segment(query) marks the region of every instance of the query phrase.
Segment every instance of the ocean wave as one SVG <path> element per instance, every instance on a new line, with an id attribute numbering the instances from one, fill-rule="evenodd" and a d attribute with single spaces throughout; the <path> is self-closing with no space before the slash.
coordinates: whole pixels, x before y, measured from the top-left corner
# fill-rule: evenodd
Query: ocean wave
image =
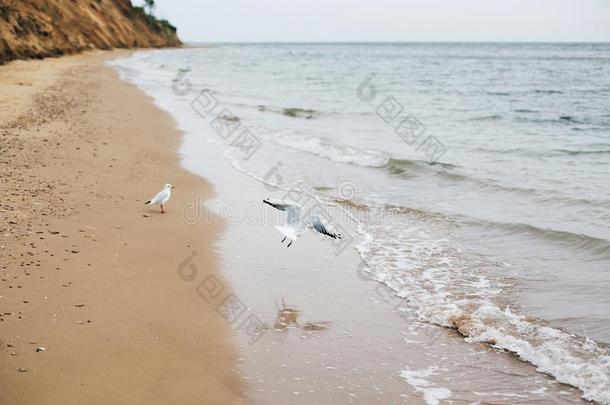
<path id="1" fill-rule="evenodd" d="M 476 177 L 470 174 L 464 173 L 459 166 L 448 163 L 423 161 L 419 160 L 397 159 L 390 158 L 388 163 L 380 168 L 387 170 L 390 175 L 408 178 L 419 176 L 435 176 L 441 179 L 444 184 L 457 184 L 461 183 L 464 186 L 484 191 L 488 190 L 495 193 L 507 193 L 530 197 L 535 199 L 540 202 L 545 202 L 550 204 L 573 205 L 581 207 L 584 205 L 599 208 L 606 208 L 610 201 L 575 198 L 565 195 L 560 195 L 555 191 L 507 184 L 503 184 L 495 180 Z"/>
<path id="2" fill-rule="evenodd" d="M 582 123 L 574 118 L 573 116 L 569 116 L 565 115 L 566 116 L 561 116 L 559 117 L 559 121 L 563 122 L 578 123 Z"/>
<path id="3" fill-rule="evenodd" d="M 230 113 L 226 113 L 222 115 L 220 115 L 216 118 L 229 122 L 235 123 L 240 121 L 240 118 Z"/>
<path id="4" fill-rule="evenodd" d="M 497 222 L 467 216 L 459 215 L 453 218 L 465 225 L 469 225 L 487 231 L 498 231 L 505 234 L 519 235 L 523 236 L 528 235 L 543 240 L 563 245 L 571 249 L 585 251 L 603 260 L 610 259 L 610 240 L 580 233 L 544 228 L 529 224 L 519 223 Z M 360 199 L 356 201 L 342 199 L 334 201 L 346 207 L 356 208 L 362 210 L 373 210 L 382 209 L 392 215 L 405 215 L 420 221 L 448 221 L 448 217 L 440 212 L 436 212 L 425 209 L 394 204 L 380 204 Z M 585 204 L 592 201 L 586 200 L 580 201 L 567 198 L 569 203 Z"/>
<path id="5" fill-rule="evenodd" d="M 281 114 L 287 117 L 296 118 L 301 118 L 310 119 L 314 117 L 318 112 L 313 109 L 302 108 L 296 107 L 281 107 L 266 105 L 258 105 L 257 107 L 258 111 L 265 112 L 272 112 Z"/>
<path id="6" fill-rule="evenodd" d="M 496 222 L 476 220 L 469 222 L 473 225 L 480 226 L 487 230 L 499 230 L 506 233 L 517 234 L 530 234 L 542 239 L 562 243 L 567 245 L 572 248 L 588 251 L 594 254 L 610 259 L 610 241 L 583 234 L 578 234 L 565 231 L 555 230 L 537 227 L 529 224 Z"/>
<path id="7" fill-rule="evenodd" d="M 610 349 L 598 344 L 585 336 L 577 336 L 546 325 L 543 321 L 514 313 L 508 307 L 504 289 L 514 281 L 502 278 L 501 265 L 490 262 L 483 257 L 466 252 L 456 247 L 447 239 L 440 239 L 430 232 L 428 227 L 417 221 L 410 227 L 398 227 L 385 224 L 360 226 L 359 231 L 365 238 L 357 247 L 371 274 L 376 280 L 386 285 L 405 301 L 404 310 L 414 311 L 420 320 L 457 330 L 470 342 L 483 342 L 515 354 L 521 359 L 535 365 L 539 371 L 550 375 L 559 381 L 579 388 L 583 393 L 583 398 L 604 403 L 610 403 Z"/>
<path id="8" fill-rule="evenodd" d="M 598 125 L 595 121 L 589 118 L 581 117 L 577 118 L 573 116 L 567 115 L 562 115 L 554 117 L 529 116 L 523 115 L 517 115 L 514 119 L 519 122 L 533 123 L 538 124 L 563 124 L 567 125 L 570 124 L 593 125 Z M 600 124 L 600 128 L 604 128 L 604 126 Z"/>
<path id="9" fill-rule="evenodd" d="M 493 121 L 502 119 L 502 116 L 498 114 L 489 114 L 491 115 L 486 115 L 475 117 L 469 118 L 469 121 Z"/>
<path id="10" fill-rule="evenodd" d="M 303 137 L 295 135 L 278 134 L 280 135 L 266 136 L 268 140 L 276 144 L 312 154 L 329 160 L 338 163 L 345 163 L 359 166 L 383 169 L 387 170 L 390 174 L 397 175 L 408 173 L 412 173 L 428 169 L 439 170 L 449 170 L 456 169 L 457 165 L 435 161 L 434 162 L 415 159 L 404 159 L 394 158 L 384 152 L 376 150 L 356 148 L 329 143 L 319 138 L 313 137 Z"/>
<path id="11" fill-rule="evenodd" d="M 590 401 L 595 401 L 605 404 L 610 403 L 610 383 L 608 377 L 610 373 L 610 352 L 587 337 L 576 336 L 555 328 L 544 326 L 540 321 L 526 318 L 512 313 L 509 308 L 502 310 L 493 305 L 485 305 L 453 324 L 470 342 L 486 342 L 497 348 L 512 352 L 521 359 L 529 362 L 537 367 L 537 371 L 551 375 L 558 381 L 579 388 L 583 393 L 583 398 Z"/>
<path id="12" fill-rule="evenodd" d="M 461 223 L 484 229 L 488 231 L 499 231 L 506 234 L 521 235 L 530 235 L 540 239 L 563 244 L 573 249 L 586 251 L 603 259 L 610 259 L 610 241 L 605 239 L 583 234 L 538 227 L 530 224 L 498 222 L 463 216 L 458 216 Z M 419 208 L 409 207 L 393 204 L 384 204 L 382 208 L 393 214 L 402 214 L 410 216 L 420 221 L 433 220 L 443 218 L 446 220 L 446 216 L 440 213 Z M 367 203 L 361 200 L 358 203 L 360 208 L 368 207 L 370 209 L 376 208 L 374 203 Z M 574 202 L 571 198 L 568 202 Z M 590 200 L 584 200 L 586 203 Z"/>
<path id="13" fill-rule="evenodd" d="M 533 92 L 537 94 L 563 94 L 563 91 L 559 90 L 550 89 L 544 90 L 546 89 L 535 89 Z"/>
<path id="14" fill-rule="evenodd" d="M 553 150 L 560 153 L 574 156 L 579 155 L 604 154 L 610 154 L 610 150 L 577 150 L 557 149 Z"/>
<path id="15" fill-rule="evenodd" d="M 544 150 L 522 147 L 501 148 L 479 147 L 476 149 L 478 152 L 498 154 L 513 156 L 516 155 L 526 156 L 535 158 L 550 157 L 554 157 L 566 155 L 570 155 L 574 156 L 581 155 L 597 155 L 610 154 L 610 149 L 607 149 L 609 145 L 607 144 L 589 144 L 585 147 L 592 148 L 598 147 L 600 149 L 552 149 Z"/>
<path id="16" fill-rule="evenodd" d="M 444 184 L 461 185 L 472 189 L 517 195 L 534 200 L 538 203 L 545 204 L 551 209 L 559 207 L 572 207 L 578 209 L 585 207 L 607 209 L 609 201 L 577 198 L 562 194 L 554 190 L 549 190 L 538 188 L 532 188 L 509 184 L 504 184 L 492 179 L 479 178 L 462 171 L 458 165 L 444 162 L 433 162 L 415 159 L 405 159 L 395 158 L 384 152 L 336 145 L 315 137 L 307 138 L 296 135 L 280 135 L 266 136 L 267 141 L 286 147 L 311 154 L 337 163 L 348 164 L 380 170 L 384 170 L 391 176 L 403 177 L 407 179 L 420 176 L 425 177 L 438 177 Z M 515 152 L 516 148 L 509 151 Z"/>
<path id="17" fill-rule="evenodd" d="M 515 194 L 535 198 L 550 205 L 576 206 L 580 208 L 584 206 L 599 208 L 606 208 L 609 201 L 583 199 L 562 195 L 554 191 L 499 183 L 495 180 L 476 177 L 461 171 L 459 165 L 443 162 L 433 162 L 415 159 L 405 159 L 395 158 L 384 152 L 336 145 L 315 137 L 307 138 L 295 135 L 276 135 L 265 138 L 270 142 L 321 157 L 337 163 L 357 165 L 387 171 L 388 175 L 409 178 L 420 176 L 437 176 L 446 182 L 467 184 L 476 189 Z M 512 148 L 507 153 L 527 150 L 519 148 Z"/>
<path id="18" fill-rule="evenodd" d="M 274 143 L 297 150 L 313 154 L 337 163 L 343 163 L 369 167 L 382 167 L 386 166 L 390 159 L 388 155 L 380 151 L 360 149 L 351 147 L 337 145 L 325 142 L 322 139 L 313 137 L 308 138 L 291 135 L 280 135 L 268 136 L 267 139 Z"/>
<path id="19" fill-rule="evenodd" d="M 495 191 L 499 191 L 529 195 L 536 194 L 542 190 L 523 187 L 504 185 L 488 180 L 475 177 L 464 173 L 460 171 L 458 166 L 450 163 L 419 161 L 421 160 L 412 160 L 390 159 L 387 165 L 383 166 L 391 175 L 400 175 L 410 177 L 414 175 L 433 175 L 455 183 L 463 182 L 470 183 L 475 187 L 482 189 L 491 189 Z"/>
<path id="20" fill-rule="evenodd" d="M 294 108 L 283 108 L 281 113 L 285 116 L 296 118 L 304 118 L 311 119 L 314 115 L 316 110 L 310 109 L 296 108 L 292 107 Z"/>
<path id="21" fill-rule="evenodd" d="M 450 169 L 456 169 L 457 166 L 449 163 L 437 162 L 436 161 L 432 162 L 428 161 L 412 159 L 402 159 L 390 158 L 385 166 L 382 167 L 386 168 L 391 174 L 401 174 L 407 172 L 411 172 L 414 170 L 425 170 L 429 168 L 437 168 L 449 170 Z"/>

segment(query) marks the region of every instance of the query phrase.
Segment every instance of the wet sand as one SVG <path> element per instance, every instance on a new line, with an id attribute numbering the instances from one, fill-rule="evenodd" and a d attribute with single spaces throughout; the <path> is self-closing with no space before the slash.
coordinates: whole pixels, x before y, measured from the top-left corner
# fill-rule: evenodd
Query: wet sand
<path id="1" fill-rule="evenodd" d="M 212 195 L 210 185 L 180 168 L 176 151 L 182 137 L 171 118 L 157 109 L 138 89 L 119 80 L 116 72 L 104 66 L 104 59 L 125 53 L 98 53 L 38 61 L 16 62 L 0 67 L 0 220 L 0 404 L 19 404 L 240 403 L 244 386 L 234 370 L 236 353 L 230 342 L 231 330 L 217 312 L 180 275 L 177 269 L 184 254 L 197 249 L 196 266 L 201 275 L 218 275 L 212 242 L 222 230 L 222 224 L 190 225 L 181 220 L 181 207 L 192 192 L 204 196 Z M 177 188 L 164 216 L 157 207 L 143 206 L 168 181 Z"/>

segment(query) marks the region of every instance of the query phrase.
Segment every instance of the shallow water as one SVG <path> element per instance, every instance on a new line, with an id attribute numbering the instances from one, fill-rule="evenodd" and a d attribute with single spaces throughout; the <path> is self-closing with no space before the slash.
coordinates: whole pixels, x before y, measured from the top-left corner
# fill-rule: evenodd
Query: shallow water
<path id="1" fill-rule="evenodd" d="M 356 247 L 372 276 L 393 289 L 421 321 L 460 328 L 473 342 L 486 341 L 517 354 L 559 380 L 582 389 L 586 398 L 610 403 L 610 302 L 607 290 L 610 286 L 610 103 L 610 44 L 382 44 L 270 45 L 229 45 L 206 48 L 143 52 L 116 62 L 124 76 L 149 92 L 160 106 L 173 113 L 184 130 L 200 133 L 201 138 L 221 147 L 234 168 L 265 184 L 265 190 L 286 195 L 333 210 L 332 222 L 349 222 L 353 227 L 345 246 L 334 246 L 337 255 Z M 245 150 L 236 138 L 246 128 L 262 147 Z"/>

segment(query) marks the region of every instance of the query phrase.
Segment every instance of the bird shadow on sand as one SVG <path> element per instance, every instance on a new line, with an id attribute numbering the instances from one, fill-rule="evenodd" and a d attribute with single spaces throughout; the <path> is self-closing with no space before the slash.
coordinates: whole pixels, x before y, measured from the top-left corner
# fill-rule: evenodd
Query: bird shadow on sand
<path id="1" fill-rule="evenodd" d="M 274 329 L 277 331 L 284 331 L 288 329 L 301 329 L 310 332 L 327 330 L 330 326 L 330 321 L 323 321 L 299 323 L 300 312 L 296 307 L 287 305 L 283 297 L 281 300 L 281 305 L 275 304 L 278 312 L 274 325 Z"/>

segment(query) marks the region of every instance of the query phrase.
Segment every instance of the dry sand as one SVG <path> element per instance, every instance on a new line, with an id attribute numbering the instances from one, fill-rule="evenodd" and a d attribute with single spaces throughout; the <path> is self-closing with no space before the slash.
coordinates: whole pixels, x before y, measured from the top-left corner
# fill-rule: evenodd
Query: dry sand
<path id="1" fill-rule="evenodd" d="M 186 283 L 176 274 L 180 260 L 195 249 L 200 253 L 194 260 L 201 274 L 216 274 L 212 242 L 222 227 L 216 224 L 187 225 L 181 218 L 181 207 L 191 194 L 210 195 L 211 186 L 180 168 L 176 151 L 181 138 L 171 118 L 154 107 L 139 90 L 119 80 L 117 74 L 102 63 L 112 54 L 102 52 L 42 61 L 15 62 L 0 68 L 0 279 L 0 404 L 15 404 L 240 403 L 244 388 L 234 371 L 234 351 L 230 343 L 230 329 L 212 307 L 194 293 L 192 283 Z M 158 208 L 142 205 L 168 181 L 176 186 L 166 214 L 161 216 Z"/>

